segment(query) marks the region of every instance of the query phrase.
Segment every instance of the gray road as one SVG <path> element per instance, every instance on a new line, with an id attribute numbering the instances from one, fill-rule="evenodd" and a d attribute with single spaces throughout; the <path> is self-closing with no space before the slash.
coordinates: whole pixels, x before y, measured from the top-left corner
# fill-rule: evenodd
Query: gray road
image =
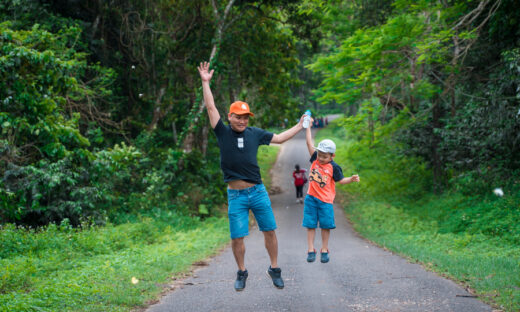
<path id="1" fill-rule="evenodd" d="M 373 245 L 356 235 L 348 224 L 340 207 L 336 206 L 335 211 L 337 229 L 332 231 L 329 245 L 331 260 L 328 264 L 319 263 L 319 257 L 315 263 L 306 263 L 306 231 L 301 225 L 303 205 L 296 203 L 291 174 L 295 163 L 299 163 L 305 169 L 309 166 L 303 131 L 293 139 L 283 144 L 273 172 L 273 183 L 283 190 L 281 194 L 270 196 L 278 225 L 277 233 L 279 244 L 279 262 L 285 282 L 285 290 L 275 289 L 266 274 L 269 263 L 262 236 L 256 227 L 250 230 L 250 235 L 246 240 L 246 264 L 249 274 L 246 290 L 238 293 L 234 291 L 233 285 L 237 269 L 230 247 L 211 260 L 209 266 L 199 269 L 179 287 L 164 296 L 159 303 L 149 307 L 148 312 L 171 311 L 369 311 L 493 311 L 490 307 L 472 297 L 462 288 L 453 282 L 426 271 L 420 266 Z M 316 249 L 321 246 L 317 239 Z"/>

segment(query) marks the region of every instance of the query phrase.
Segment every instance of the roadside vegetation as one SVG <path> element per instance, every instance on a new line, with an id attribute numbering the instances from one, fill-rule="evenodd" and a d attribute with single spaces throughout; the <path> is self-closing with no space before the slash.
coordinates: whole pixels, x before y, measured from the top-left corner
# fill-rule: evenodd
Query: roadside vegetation
<path id="1" fill-rule="evenodd" d="M 110 224 L 101 227 L 85 225 L 83 229 L 72 228 L 66 221 L 58 225 L 52 224 L 37 230 L 31 230 L 16 228 L 12 225 L 4 226 L 0 231 L 0 242 L 2 246 L 0 262 L 2 269 L 0 275 L 0 311 L 129 311 L 157 298 L 158 294 L 173 284 L 173 279 L 188 271 L 193 263 L 204 259 L 216 253 L 229 239 L 227 219 L 211 217 L 203 221 L 196 218 L 169 213 L 139 217 L 137 221 L 118 225 Z"/>
<path id="2" fill-rule="evenodd" d="M 108 222 L 103 226 L 97 226 L 86 222 L 74 228 L 66 218 L 59 224 L 51 224 L 37 229 L 20 227 L 10 224 L 0 226 L 0 268 L 0 311 L 129 311 L 156 299 L 160 293 L 171 288 L 175 280 L 183 277 L 195 262 L 200 262 L 216 253 L 229 242 L 228 222 L 225 216 L 225 207 L 221 206 L 219 210 L 212 208 L 213 217 L 196 216 L 158 208 L 145 210 L 141 213 L 118 216 L 119 224 Z M 276 160 L 279 147 L 265 146 L 259 150 L 259 163 L 265 184 L 269 186 L 270 177 L 268 172 Z"/>
<path id="3" fill-rule="evenodd" d="M 258 156 L 258 164 L 260 168 L 263 183 L 268 191 L 271 189 L 271 175 L 270 171 L 277 159 L 278 154 L 280 147 L 278 146 L 267 146 L 263 145 L 259 147 Z"/>
<path id="4" fill-rule="evenodd" d="M 338 187 L 341 202 L 356 231 L 378 245 L 420 263 L 428 269 L 457 281 L 480 299 L 504 311 L 520 311 L 520 178 L 509 181 L 492 180 L 481 177 L 458 176 L 453 178 L 447 190 L 442 195 L 434 194 L 431 181 L 431 173 L 423 159 L 399 155 L 397 146 L 387 139 L 382 138 L 379 144 L 368 146 L 359 140 L 360 134 L 352 118 L 338 119 L 317 134 L 317 139 L 330 138 L 339 144 L 335 160 L 344 168 L 345 175 L 360 174 L 361 183 Z M 494 195 L 493 190 L 499 187 L 505 192 L 503 196 Z"/>

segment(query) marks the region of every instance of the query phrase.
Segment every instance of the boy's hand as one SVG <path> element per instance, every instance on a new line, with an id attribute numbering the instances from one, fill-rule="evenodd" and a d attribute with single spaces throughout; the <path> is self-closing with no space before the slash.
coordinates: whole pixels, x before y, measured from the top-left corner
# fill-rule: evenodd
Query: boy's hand
<path id="1" fill-rule="evenodd" d="M 203 82 L 205 81 L 209 82 L 211 80 L 214 70 L 209 71 L 210 64 L 207 62 L 201 62 L 199 67 L 198 68 L 201 79 Z"/>
<path id="2" fill-rule="evenodd" d="M 360 179 L 358 175 L 354 175 L 350 177 L 351 182 L 360 182 Z"/>

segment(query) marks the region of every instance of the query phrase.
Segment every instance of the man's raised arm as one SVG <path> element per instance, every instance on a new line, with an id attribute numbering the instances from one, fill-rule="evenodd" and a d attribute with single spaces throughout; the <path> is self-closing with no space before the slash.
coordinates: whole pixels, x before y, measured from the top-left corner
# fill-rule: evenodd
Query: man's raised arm
<path id="1" fill-rule="evenodd" d="M 282 143 L 290 139 L 296 135 L 303 127 L 303 120 L 304 116 L 302 116 L 300 120 L 296 125 L 289 129 L 279 134 L 274 134 L 271 143 Z"/>
<path id="2" fill-rule="evenodd" d="M 210 81 L 212 77 L 214 70 L 209 71 L 210 64 L 207 62 L 201 62 L 198 68 L 199 72 L 202 82 L 203 94 L 203 98 L 208 114 L 210 122 L 211 127 L 214 129 L 220 119 L 220 115 L 215 105 L 213 96 L 210 87 Z"/>

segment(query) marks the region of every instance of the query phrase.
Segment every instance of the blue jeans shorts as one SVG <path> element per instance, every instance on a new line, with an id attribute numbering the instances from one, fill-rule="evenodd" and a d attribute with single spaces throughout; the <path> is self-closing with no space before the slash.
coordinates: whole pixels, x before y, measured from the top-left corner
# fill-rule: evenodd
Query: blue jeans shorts
<path id="1" fill-rule="evenodd" d="M 240 190 L 228 189 L 228 212 L 230 232 L 232 239 L 247 236 L 249 233 L 249 210 L 252 211 L 258 224 L 260 231 L 269 231 L 277 229 L 276 223 L 268 194 L 263 184 L 257 184 L 255 186 Z"/>
<path id="2" fill-rule="evenodd" d="M 315 197 L 310 195 L 306 195 L 304 203 L 304 208 L 303 227 L 314 229 L 318 227 L 318 222 L 321 229 L 332 229 L 336 228 L 334 220 L 334 215 L 333 204 L 324 202 Z"/>

